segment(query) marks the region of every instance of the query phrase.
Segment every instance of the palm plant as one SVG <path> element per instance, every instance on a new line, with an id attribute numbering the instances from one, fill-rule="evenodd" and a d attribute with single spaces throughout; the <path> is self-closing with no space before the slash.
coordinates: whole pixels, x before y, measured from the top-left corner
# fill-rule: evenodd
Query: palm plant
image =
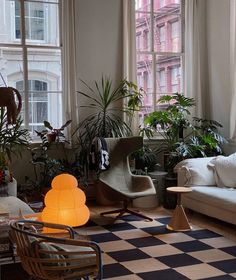
<path id="1" fill-rule="evenodd" d="M 102 77 L 100 85 L 96 80 L 94 83 L 94 87 L 89 86 L 85 81 L 81 81 L 88 92 L 78 91 L 78 93 L 85 97 L 89 103 L 80 107 L 83 108 L 90 109 L 90 114 L 81 122 L 79 124 L 74 134 L 77 135 L 80 145 L 81 150 L 80 155 L 81 156 L 80 160 L 85 163 L 87 160 L 87 156 L 90 150 L 91 144 L 95 137 L 123 137 L 132 135 L 131 127 L 131 123 L 128 123 L 122 119 L 122 114 L 128 114 L 130 122 L 135 111 L 139 110 L 142 103 L 141 101 L 143 94 L 143 90 L 138 88 L 135 84 L 126 80 L 121 80 L 114 88 L 112 81 L 106 77 Z M 120 102 L 124 102 L 124 107 L 120 106 Z"/>

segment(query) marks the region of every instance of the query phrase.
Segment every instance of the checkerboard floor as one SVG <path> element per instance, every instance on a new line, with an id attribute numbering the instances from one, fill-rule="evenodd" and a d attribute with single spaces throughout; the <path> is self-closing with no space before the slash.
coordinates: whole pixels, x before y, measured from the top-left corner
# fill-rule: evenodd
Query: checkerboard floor
<path id="1" fill-rule="evenodd" d="M 114 224 L 107 225 L 103 225 L 99 222 L 90 221 L 84 230 L 91 240 L 96 241 L 101 247 L 103 254 L 104 279 L 123 280 L 134 280 L 138 279 L 153 280 L 183 280 L 192 279 L 225 280 L 236 279 L 236 242 L 228 239 L 218 234 L 206 229 L 202 229 L 193 225 L 193 230 L 186 232 L 173 232 L 166 229 L 166 223 L 167 225 L 171 217 L 165 216 L 158 217 L 152 222 L 148 222 L 134 216 L 128 215 Z"/>

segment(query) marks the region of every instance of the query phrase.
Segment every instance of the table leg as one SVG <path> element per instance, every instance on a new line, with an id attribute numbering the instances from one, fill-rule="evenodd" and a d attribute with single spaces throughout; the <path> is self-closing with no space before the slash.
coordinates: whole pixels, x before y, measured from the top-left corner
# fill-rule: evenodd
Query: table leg
<path id="1" fill-rule="evenodd" d="M 181 193 L 177 194 L 177 205 L 174 211 L 170 222 L 167 226 L 167 229 L 177 231 L 186 231 L 191 230 L 191 227 L 188 221 L 187 217 L 183 208 L 181 204 Z"/>

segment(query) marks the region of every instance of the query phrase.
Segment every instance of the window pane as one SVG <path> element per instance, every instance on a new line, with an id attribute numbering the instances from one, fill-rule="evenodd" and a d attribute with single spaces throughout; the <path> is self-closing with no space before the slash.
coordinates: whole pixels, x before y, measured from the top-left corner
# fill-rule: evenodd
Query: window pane
<path id="1" fill-rule="evenodd" d="M 0 86 L 4 86 L 4 80 L 8 87 L 9 86 L 15 87 L 15 83 L 19 80 L 23 80 L 23 63 L 22 50 L 23 49 L 14 47 L 15 48 L 4 47 L 0 47 L 0 52 L 1 54 L 0 59 L 0 63 L 1 75 L 3 76 L 3 80 L 0 76 Z"/>
<path id="2" fill-rule="evenodd" d="M 13 1 L 5 0 L 0 0 L 0 43 L 4 43 L 19 44 L 19 40 L 15 40 L 20 38 L 20 2 L 17 0 Z"/>
<path id="3" fill-rule="evenodd" d="M 157 95 L 157 99 L 159 99 L 160 95 L 163 94 L 170 94 L 178 92 L 182 92 L 182 60 L 180 56 L 157 56 L 156 69 L 157 85 L 156 83 Z"/>
<path id="4" fill-rule="evenodd" d="M 137 50 L 142 51 L 147 51 L 151 50 L 151 46 L 150 25 L 151 23 L 150 18 L 150 14 L 146 13 L 136 13 L 136 42 Z"/>
<path id="5" fill-rule="evenodd" d="M 59 46 L 59 33 L 58 10 L 58 5 L 47 3 L 25 2 L 25 17 L 26 39 L 26 43 L 30 44 L 45 45 L 54 45 Z"/>
<path id="6" fill-rule="evenodd" d="M 154 12 L 163 13 L 168 13 L 177 12 L 175 11 L 180 10 L 180 0 L 153 0 L 154 10 Z"/>
<path id="7" fill-rule="evenodd" d="M 181 36 L 180 29 L 181 31 L 180 17 L 178 14 L 174 14 L 168 15 L 168 14 L 164 16 L 157 16 L 155 17 L 154 30 L 154 50 L 160 52 L 180 52 L 181 50 Z"/>
<path id="8" fill-rule="evenodd" d="M 135 3 L 135 10 L 138 12 L 146 12 L 150 11 L 151 4 L 151 0 L 136 0 Z"/>
<path id="9" fill-rule="evenodd" d="M 137 57 L 137 74 L 138 80 L 137 78 L 138 87 L 142 87 L 144 90 L 146 94 L 145 93 L 143 99 L 144 109 L 143 107 L 141 111 L 139 116 L 144 115 L 151 111 L 151 109 L 153 106 L 153 78 L 152 67 L 153 63 L 152 59 L 152 55 L 138 54 Z"/>
<path id="10" fill-rule="evenodd" d="M 29 88 L 29 126 L 32 131 L 37 127 L 41 126 L 44 120 L 48 120 L 54 127 L 58 128 L 62 123 L 62 114 L 61 93 L 62 89 L 61 82 L 61 54 L 60 50 L 50 49 L 34 49 L 30 48 L 28 51 L 28 61 Z"/>

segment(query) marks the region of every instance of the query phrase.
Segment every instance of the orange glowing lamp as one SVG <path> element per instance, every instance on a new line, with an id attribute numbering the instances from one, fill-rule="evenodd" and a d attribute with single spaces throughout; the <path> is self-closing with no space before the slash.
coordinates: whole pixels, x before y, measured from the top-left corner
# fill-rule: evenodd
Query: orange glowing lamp
<path id="1" fill-rule="evenodd" d="M 84 225 L 88 220 L 90 215 L 88 207 L 85 205 L 86 199 L 84 192 L 78 188 L 78 183 L 77 179 L 73 176 L 69 174 L 60 174 L 54 178 L 51 185 L 52 189 L 46 194 L 45 199 L 45 207 L 42 213 L 41 218 L 43 222 L 62 224 L 68 225 L 74 227 Z"/>

